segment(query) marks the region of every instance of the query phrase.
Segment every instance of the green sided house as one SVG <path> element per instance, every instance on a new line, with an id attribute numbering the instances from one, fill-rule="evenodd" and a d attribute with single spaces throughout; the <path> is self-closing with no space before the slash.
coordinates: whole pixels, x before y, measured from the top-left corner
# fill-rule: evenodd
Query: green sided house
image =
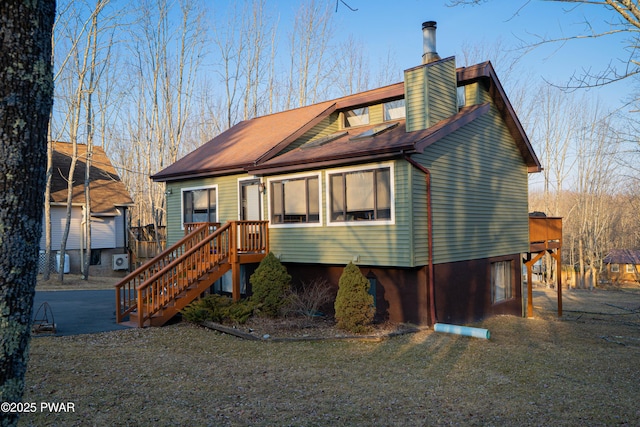
<path id="1" fill-rule="evenodd" d="M 166 184 L 168 248 L 147 270 L 134 272 L 118 286 L 118 322 L 129 316 L 141 326 L 163 322 L 177 310 L 170 307 L 173 294 L 184 296 L 190 287 L 196 290 L 176 306 L 184 306 L 206 289 L 231 292 L 237 298 L 246 291 L 249 274 L 268 250 L 277 255 L 294 278 L 304 282 L 323 277 L 335 287 L 344 266 L 353 261 L 371 282 L 378 318 L 420 324 L 468 322 L 496 314 L 522 314 L 521 254 L 529 252 L 528 173 L 541 171 L 540 163 L 489 61 L 470 67 L 456 68 L 454 57 L 439 59 L 433 46 L 435 22 L 424 23 L 425 45 L 423 64 L 405 71 L 403 82 L 345 97 L 241 122 L 151 177 Z M 175 275 L 163 278 L 161 270 Z"/>

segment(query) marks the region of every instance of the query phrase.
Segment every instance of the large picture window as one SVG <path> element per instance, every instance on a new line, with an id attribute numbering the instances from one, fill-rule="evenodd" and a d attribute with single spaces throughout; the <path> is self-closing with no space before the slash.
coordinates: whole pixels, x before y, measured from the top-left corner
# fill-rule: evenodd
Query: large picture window
<path id="1" fill-rule="evenodd" d="M 392 200 L 391 167 L 384 168 L 350 171 L 329 174 L 330 221 L 335 222 L 368 221 L 392 221 Z"/>
<path id="2" fill-rule="evenodd" d="M 319 180 L 319 176 L 310 176 L 308 177 L 299 177 L 274 181 L 270 181 L 271 201 L 271 220 L 272 224 L 320 223 Z"/>
<path id="3" fill-rule="evenodd" d="M 513 298 L 512 267 L 512 261 L 500 261 L 498 262 L 491 263 L 491 280 L 493 303 L 496 303 L 511 299 Z"/>
<path id="4" fill-rule="evenodd" d="M 217 222 L 217 189 L 215 188 L 189 189 L 183 190 L 183 223 L 212 222 Z"/>

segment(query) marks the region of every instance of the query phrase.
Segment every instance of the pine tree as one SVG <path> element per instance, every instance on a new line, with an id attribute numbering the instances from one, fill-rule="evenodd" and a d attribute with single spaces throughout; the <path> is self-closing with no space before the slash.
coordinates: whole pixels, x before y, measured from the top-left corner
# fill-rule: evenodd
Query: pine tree
<path id="1" fill-rule="evenodd" d="M 271 317 L 277 317 L 280 313 L 281 308 L 287 304 L 289 295 L 291 294 L 291 278 L 286 269 L 273 253 L 269 253 L 261 262 L 259 266 L 250 278 L 253 294 L 252 299 L 259 304 L 261 304 L 260 311 L 265 315 Z"/>
<path id="2" fill-rule="evenodd" d="M 369 328 L 372 322 L 375 310 L 373 304 L 373 296 L 368 293 L 370 285 L 366 277 L 362 274 L 357 266 L 350 262 L 345 268 L 339 280 L 339 287 L 335 303 L 335 316 L 338 328 L 350 331 L 356 333 L 366 332 Z"/>

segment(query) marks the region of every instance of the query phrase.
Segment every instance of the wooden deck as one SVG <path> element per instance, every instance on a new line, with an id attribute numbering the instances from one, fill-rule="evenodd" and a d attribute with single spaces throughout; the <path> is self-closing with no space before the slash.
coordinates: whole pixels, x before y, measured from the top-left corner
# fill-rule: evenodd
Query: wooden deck
<path id="1" fill-rule="evenodd" d="M 535 263 L 548 252 L 556 261 L 557 269 L 557 284 L 556 284 L 558 303 L 558 317 L 562 316 L 562 276 L 561 272 L 562 252 L 562 218 L 555 217 L 529 216 L 529 235 L 530 247 L 525 262 L 527 269 L 527 317 L 533 317 L 532 268 Z"/>

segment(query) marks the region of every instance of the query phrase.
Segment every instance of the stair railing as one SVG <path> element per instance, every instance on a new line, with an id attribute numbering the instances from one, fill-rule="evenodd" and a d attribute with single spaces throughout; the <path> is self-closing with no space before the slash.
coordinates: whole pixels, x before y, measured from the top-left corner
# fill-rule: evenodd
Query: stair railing
<path id="1" fill-rule="evenodd" d="M 138 327 L 142 327 L 144 323 L 216 266 L 222 262 L 240 263 L 239 257 L 245 254 L 266 254 L 268 250 L 268 221 L 231 221 L 224 225 L 208 223 L 189 224 L 191 231 L 182 239 L 148 263 L 135 270 L 116 285 L 116 320 L 119 324 L 125 316 L 137 310 Z"/>
<path id="2" fill-rule="evenodd" d="M 146 282 L 154 275 L 162 270 L 174 260 L 180 258 L 183 254 L 203 240 L 209 235 L 214 227 L 219 227 L 219 223 L 213 224 L 205 223 L 201 223 L 176 243 L 159 254 L 154 258 L 136 269 L 124 278 L 115 286 L 116 290 L 116 322 L 120 323 L 124 317 L 137 309 L 137 288 Z"/>
<path id="3" fill-rule="evenodd" d="M 137 294 L 137 308 L 138 326 L 142 327 L 146 321 L 165 307 L 179 295 L 186 291 L 192 284 L 201 278 L 217 265 L 229 258 L 231 247 L 231 241 L 230 236 L 231 224 L 227 224 L 219 228 L 194 245 L 178 258 L 175 259 L 136 288 Z"/>

